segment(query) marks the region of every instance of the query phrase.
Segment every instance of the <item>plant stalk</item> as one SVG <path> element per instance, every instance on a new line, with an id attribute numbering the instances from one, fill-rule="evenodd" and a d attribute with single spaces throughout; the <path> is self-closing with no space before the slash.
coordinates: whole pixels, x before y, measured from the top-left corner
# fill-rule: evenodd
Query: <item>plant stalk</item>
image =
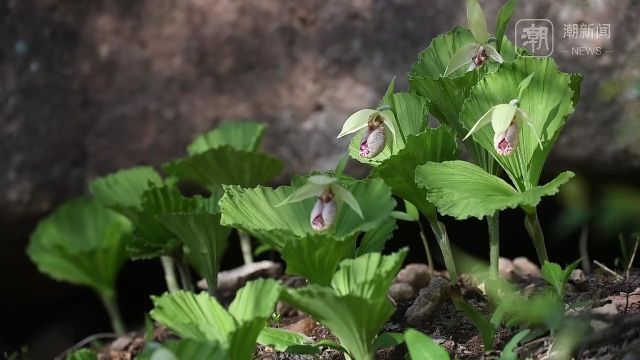
<path id="1" fill-rule="evenodd" d="M 538 219 L 537 212 L 535 208 L 526 211 L 525 222 L 525 227 L 532 241 L 536 251 L 540 265 L 544 265 L 545 262 L 548 261 L 548 257 L 544 241 L 544 236 Z"/>
<path id="2" fill-rule="evenodd" d="M 438 243 L 444 259 L 445 265 L 449 274 L 451 284 L 454 285 L 457 283 L 458 276 L 449 241 L 447 233 L 444 224 L 438 221 L 435 214 L 428 218 L 430 225 Z"/>
<path id="3" fill-rule="evenodd" d="M 174 262 L 172 258 L 168 256 L 162 256 L 161 261 L 164 272 L 167 288 L 169 292 L 177 292 L 180 288 L 177 279 L 174 264 Z"/>
<path id="4" fill-rule="evenodd" d="M 424 228 L 420 219 L 418 219 L 418 223 L 420 232 L 420 236 L 424 247 L 425 249 L 427 259 L 427 263 L 430 273 L 433 274 L 434 270 L 433 261 L 431 253 L 429 246 Z"/>
<path id="5" fill-rule="evenodd" d="M 110 318 L 112 327 L 114 331 L 117 335 L 123 335 L 126 330 L 117 303 L 115 291 L 109 292 L 103 292 L 99 294 L 101 299 L 108 314 Z"/>
<path id="6" fill-rule="evenodd" d="M 179 259 L 175 259 L 175 263 L 177 268 L 180 275 L 181 282 L 182 286 L 182 289 L 189 291 L 194 291 L 193 281 L 192 280 L 190 270 L 187 264 L 183 260 Z"/>
<path id="7" fill-rule="evenodd" d="M 250 236 L 245 232 L 239 229 L 237 230 L 240 241 L 241 250 L 243 258 L 245 264 L 249 264 L 253 263 L 253 258 L 251 240 Z"/>
<path id="8" fill-rule="evenodd" d="M 492 279 L 498 279 L 499 275 L 499 214 L 497 211 L 494 215 L 486 217 L 488 227 L 490 250 L 490 261 L 489 274 Z"/>

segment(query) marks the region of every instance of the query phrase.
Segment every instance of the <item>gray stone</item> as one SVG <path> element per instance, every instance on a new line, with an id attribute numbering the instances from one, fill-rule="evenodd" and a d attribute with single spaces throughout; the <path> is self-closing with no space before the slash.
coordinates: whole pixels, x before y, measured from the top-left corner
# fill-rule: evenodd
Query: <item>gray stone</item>
<path id="1" fill-rule="evenodd" d="M 394 281 L 411 285 L 416 291 L 428 286 L 431 278 L 429 267 L 426 264 L 416 263 L 406 265 L 402 270 L 400 270 Z"/>
<path id="2" fill-rule="evenodd" d="M 431 281 L 428 287 L 422 289 L 413 304 L 409 307 L 405 313 L 405 318 L 409 326 L 420 326 L 433 312 L 437 310 L 446 299 L 448 299 L 450 292 L 450 284 L 448 280 L 440 277 L 434 277 Z"/>
<path id="3" fill-rule="evenodd" d="M 389 292 L 389 295 L 394 301 L 399 302 L 407 301 L 413 299 L 415 296 L 415 292 L 414 288 L 410 285 L 402 282 L 398 282 L 391 285 Z"/>

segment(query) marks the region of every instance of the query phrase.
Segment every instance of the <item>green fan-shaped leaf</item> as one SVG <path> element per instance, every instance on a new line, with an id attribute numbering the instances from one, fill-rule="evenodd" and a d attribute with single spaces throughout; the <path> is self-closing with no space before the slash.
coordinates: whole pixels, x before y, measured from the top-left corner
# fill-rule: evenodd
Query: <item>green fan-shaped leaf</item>
<path id="1" fill-rule="evenodd" d="M 310 338 L 301 333 L 278 328 L 265 327 L 261 332 L 257 340 L 259 344 L 272 347 L 277 351 L 284 352 L 288 352 L 292 349 L 302 346 L 309 346 L 313 343 L 313 339 Z"/>
<path id="2" fill-rule="evenodd" d="M 428 162 L 416 169 L 416 181 L 418 185 L 427 189 L 427 200 L 435 204 L 441 214 L 452 216 L 460 220 L 470 217 L 476 217 L 480 219 L 485 216 L 493 214 L 497 211 L 520 206 L 536 206 L 543 196 L 549 196 L 558 192 L 559 186 L 567 182 L 574 174 L 570 172 L 564 172 L 545 185 L 532 188 L 523 192 L 519 192 L 505 181 L 488 173 L 476 165 L 462 161 L 450 161 L 441 163 Z"/>
<path id="3" fill-rule="evenodd" d="M 67 354 L 66 359 L 67 360 L 97 360 L 98 358 L 97 353 L 92 350 L 88 349 L 81 349 L 77 350 Z"/>
<path id="4" fill-rule="evenodd" d="M 386 241 L 392 238 L 394 232 L 397 228 L 396 223 L 396 219 L 392 218 L 389 218 L 374 229 L 367 231 L 361 240 L 356 252 L 356 256 L 372 252 L 383 252 Z"/>
<path id="5" fill-rule="evenodd" d="M 135 213 L 140 209 L 142 193 L 153 185 L 158 186 L 162 186 L 162 180 L 160 176 L 152 167 L 146 166 L 141 166 L 123 170 L 92 180 L 89 186 L 91 192 L 96 198 L 103 205 L 119 212 L 135 221 Z"/>
<path id="6" fill-rule="evenodd" d="M 220 125 L 206 133 L 198 136 L 187 148 L 188 154 L 193 155 L 205 152 L 208 150 L 217 148 L 228 145 L 237 150 L 252 152 L 258 151 L 261 141 L 266 129 L 266 125 L 261 123 L 249 121 L 224 121 Z"/>
<path id="7" fill-rule="evenodd" d="M 412 360 L 449 360 L 450 357 L 446 350 L 426 335 L 413 329 L 408 329 L 405 333 L 405 341 Z"/>
<path id="8" fill-rule="evenodd" d="M 259 186 L 252 189 L 244 189 L 237 186 L 225 186 L 225 194 L 220 202 L 222 213 L 222 225 L 240 228 L 273 246 L 277 251 L 282 251 L 288 241 L 298 238 L 318 234 L 311 227 L 309 218 L 316 199 L 311 198 L 295 203 L 289 203 L 276 207 L 300 186 L 285 186 L 274 189 Z M 363 219 L 355 211 L 345 204 L 339 204 L 335 222 L 333 226 L 323 233 L 338 239 L 346 239 L 360 232 L 371 230 L 387 219 L 395 206 L 395 202 L 388 187 L 379 178 L 365 181 L 351 181 L 342 183 L 352 194 L 357 200 L 363 213 Z"/>
<path id="9" fill-rule="evenodd" d="M 175 251 L 181 244 L 177 236 L 168 229 L 158 220 L 158 216 L 168 214 L 190 212 L 194 211 L 198 206 L 205 206 L 207 202 L 199 202 L 193 198 L 187 198 L 183 196 L 177 188 L 166 186 L 161 187 L 153 187 L 143 193 L 141 205 L 142 209 L 137 216 L 137 220 L 135 224 L 134 237 L 128 245 L 127 250 L 130 256 L 134 259 L 146 259 L 165 255 L 169 255 Z"/>
<path id="10" fill-rule="evenodd" d="M 199 213 L 173 213 L 158 216 L 159 221 L 187 246 L 189 259 L 201 276 L 206 279 L 211 291 L 215 291 L 220 263 L 223 254 L 227 246 L 227 242 L 231 229 L 220 225 L 220 214 Z"/>
<path id="11" fill-rule="evenodd" d="M 257 338 L 274 308 L 280 294 L 280 285 L 272 279 L 262 279 L 249 282 L 240 290 L 231 304 L 228 312 L 212 297 L 205 293 L 195 294 L 182 291 L 163 295 L 159 297 L 153 297 L 154 307 L 150 314 L 153 319 L 169 328 L 181 337 L 201 341 L 213 341 L 219 343 L 223 351 L 227 353 L 230 359 L 235 360 L 248 359 L 254 350 Z"/>
<path id="12" fill-rule="evenodd" d="M 163 165 L 166 172 L 181 179 L 194 182 L 212 192 L 217 192 L 224 183 L 249 187 L 267 183 L 280 173 L 282 169 L 282 162 L 276 158 L 262 153 L 241 151 L 226 145 L 218 148 L 211 149 L 184 159 L 177 160 Z"/>
<path id="13" fill-rule="evenodd" d="M 201 341 L 217 341 L 226 349 L 228 348 L 229 334 L 237 328 L 237 324 L 233 318 L 215 299 L 205 292 L 197 294 L 184 291 L 179 291 L 172 293 L 166 293 L 158 297 L 152 296 L 154 307 L 150 314 L 154 320 L 166 326 L 181 337 Z"/>
<path id="14" fill-rule="evenodd" d="M 353 295 L 372 300 L 384 298 L 394 278 L 401 267 L 408 250 L 405 248 L 391 255 L 384 256 L 379 253 L 371 253 L 360 256 L 354 259 L 347 259 L 341 262 L 338 270 L 333 276 L 331 285 L 339 295 Z"/>
<path id="15" fill-rule="evenodd" d="M 27 248 L 27 253 L 31 260 L 37 265 L 39 270 L 58 280 L 91 287 L 102 294 L 112 294 L 114 285 L 119 271 L 126 258 L 125 245 L 130 237 L 131 225 L 126 218 L 102 206 L 94 200 L 83 198 L 78 198 L 67 202 L 59 207 L 50 215 L 39 222 Z"/>
<path id="16" fill-rule="evenodd" d="M 168 340 L 157 346 L 148 347 L 144 352 L 136 357 L 137 360 L 170 360 L 193 359 L 207 359 L 226 360 L 230 358 L 226 351 L 223 350 L 219 343 L 211 341 L 207 342 L 203 341 L 197 341 L 189 339 L 182 339 L 178 340 Z"/>
<path id="17" fill-rule="evenodd" d="M 458 155 L 458 149 L 455 138 L 443 125 L 434 129 L 430 128 L 417 135 L 409 135 L 404 149 L 383 163 L 374 170 L 374 176 L 381 178 L 390 186 L 394 194 L 410 202 L 426 215 L 434 212 L 433 205 L 426 200 L 426 190 L 418 186 L 415 181 L 415 168 L 429 161 L 439 162 L 456 159 Z"/>
<path id="18" fill-rule="evenodd" d="M 372 357 L 375 351 L 374 341 L 381 328 L 394 312 L 394 308 L 386 298 L 378 299 L 374 301 L 352 295 L 337 295 L 333 289 L 315 285 L 311 285 L 301 289 L 283 291 L 282 299 L 308 314 L 326 326 L 339 339 L 340 343 L 354 359 L 368 359 Z"/>
<path id="19" fill-rule="evenodd" d="M 427 125 L 428 108 L 426 99 L 416 94 L 406 93 L 387 93 L 382 104 L 390 106 L 393 114 L 394 125 L 397 132 L 396 140 L 393 145 L 393 152 L 388 145 L 379 155 L 371 159 L 364 158 L 359 155 L 359 147 L 366 128 L 355 135 L 350 144 L 349 151 L 349 155 L 360 162 L 370 164 L 375 166 L 379 164 L 400 151 L 405 147 L 407 136 L 419 133 L 425 129 Z M 392 83 L 389 88 L 393 91 Z"/>
<path id="20" fill-rule="evenodd" d="M 355 245 L 355 236 L 342 240 L 326 235 L 318 234 L 320 235 L 310 235 L 290 240 L 286 244 L 281 252 L 282 257 L 286 260 L 286 270 L 288 274 L 305 276 L 312 283 L 327 286 L 331 283 L 331 279 L 341 261 L 349 257 L 353 256 Z"/>
<path id="21" fill-rule="evenodd" d="M 519 146 L 510 156 L 500 156 L 494 148 L 494 133 L 491 127 L 486 126 L 474 133 L 473 137 L 505 170 L 516 186 L 520 190 L 537 185 L 543 163 L 556 140 L 568 117 L 574 110 L 572 83 L 572 77 L 568 74 L 560 72 L 554 61 L 549 58 L 542 59 L 530 57 L 522 57 L 511 63 L 503 64 L 500 71 L 488 74 L 472 89 L 460 112 L 460 119 L 466 129 L 471 129 L 478 119 L 495 105 L 507 104 L 518 96 L 518 85 L 530 75 L 535 73 L 519 101 L 519 106 L 533 123 L 535 131 L 525 125 L 520 126 Z M 540 135 L 544 148 L 540 149 L 536 135 Z M 536 159 L 536 164 L 531 160 Z"/>

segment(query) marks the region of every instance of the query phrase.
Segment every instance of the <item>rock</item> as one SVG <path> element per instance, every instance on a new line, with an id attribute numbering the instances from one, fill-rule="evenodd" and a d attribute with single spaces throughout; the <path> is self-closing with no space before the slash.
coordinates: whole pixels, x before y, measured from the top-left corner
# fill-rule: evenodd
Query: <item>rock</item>
<path id="1" fill-rule="evenodd" d="M 588 278 L 587 277 L 584 272 L 580 269 L 574 269 L 570 275 L 569 279 L 569 283 L 572 284 L 575 289 L 579 291 L 587 291 L 589 286 Z"/>
<path id="2" fill-rule="evenodd" d="M 500 257 L 499 260 L 499 276 L 504 279 L 508 280 L 512 278 L 515 267 L 513 263 L 510 259 L 502 257 Z"/>
<path id="3" fill-rule="evenodd" d="M 300 333 L 309 336 L 313 335 L 313 332 L 317 325 L 315 321 L 308 317 L 304 317 L 296 322 L 282 327 L 285 328 L 284 329 Z"/>
<path id="4" fill-rule="evenodd" d="M 264 277 L 278 278 L 282 273 L 282 266 L 278 263 L 270 261 L 260 261 L 248 264 L 229 270 L 218 272 L 218 291 L 222 293 L 232 293 L 241 288 L 247 281 Z M 198 281 L 197 286 L 203 289 L 207 289 L 207 284 L 205 279 Z"/>
<path id="5" fill-rule="evenodd" d="M 432 313 L 438 309 L 445 300 L 449 297 L 450 291 L 450 284 L 448 280 L 440 277 L 434 277 L 426 288 L 421 289 L 418 296 L 415 300 L 413 304 L 409 307 L 405 313 L 405 318 L 409 326 L 420 326 Z"/>
<path id="6" fill-rule="evenodd" d="M 534 263 L 525 257 L 518 257 L 513 259 L 514 271 L 520 276 L 524 278 L 541 278 L 540 268 Z"/>
<path id="7" fill-rule="evenodd" d="M 415 297 L 415 292 L 414 288 L 410 285 L 406 283 L 402 282 L 398 282 L 391 285 L 389 292 L 390 297 L 397 302 L 401 302 L 410 300 Z"/>
<path id="8" fill-rule="evenodd" d="M 395 282 L 405 283 L 410 285 L 417 291 L 429 285 L 430 280 L 431 276 L 429 268 L 426 264 L 415 263 L 406 265 L 398 274 L 395 279 Z"/>

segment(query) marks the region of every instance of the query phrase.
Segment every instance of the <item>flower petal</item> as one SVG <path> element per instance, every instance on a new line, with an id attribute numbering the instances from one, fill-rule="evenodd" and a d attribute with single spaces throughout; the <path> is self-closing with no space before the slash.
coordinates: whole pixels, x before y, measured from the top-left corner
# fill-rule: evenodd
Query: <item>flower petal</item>
<path id="1" fill-rule="evenodd" d="M 515 116 L 518 121 L 527 125 L 530 127 L 534 135 L 538 142 L 539 143 L 540 149 L 544 149 L 540 138 L 532 121 L 524 111 L 518 108 Z"/>
<path id="2" fill-rule="evenodd" d="M 325 175 L 313 175 L 308 177 L 307 182 L 312 184 L 319 185 L 326 187 L 326 185 L 328 185 L 337 181 L 338 180 L 334 177 Z"/>
<path id="3" fill-rule="evenodd" d="M 377 113 L 377 111 L 372 109 L 362 109 L 353 114 L 346 120 L 340 133 L 337 137 L 338 138 L 348 134 L 356 132 L 361 129 L 367 126 L 371 116 Z"/>
<path id="4" fill-rule="evenodd" d="M 467 14 L 467 20 L 469 28 L 477 42 L 481 44 L 484 44 L 488 42 L 489 35 L 487 30 L 487 26 L 485 16 L 482 9 L 477 0 L 466 0 Z"/>
<path id="5" fill-rule="evenodd" d="M 518 99 L 521 99 L 524 92 L 528 87 L 535 73 L 531 73 L 530 75 L 519 83 L 518 88 L 519 93 L 518 94 Z"/>
<path id="6" fill-rule="evenodd" d="M 495 134 L 496 133 L 504 133 L 510 125 L 514 118 L 515 114 L 518 109 L 516 106 L 508 104 L 501 104 L 494 107 L 494 110 L 491 116 L 491 123 Z"/>
<path id="7" fill-rule="evenodd" d="M 468 43 L 461 47 L 452 57 L 449 61 L 445 70 L 444 77 L 448 76 L 460 68 L 470 63 L 473 63 L 472 59 L 475 54 L 479 51 L 480 45 L 476 43 Z"/>
<path id="8" fill-rule="evenodd" d="M 493 113 L 497 107 L 500 105 L 496 105 L 487 111 L 473 126 L 468 133 L 462 140 L 463 141 L 465 140 L 474 133 L 486 125 L 491 122 L 492 117 Z"/>
<path id="9" fill-rule="evenodd" d="M 503 63 L 504 61 L 502 57 L 492 44 L 485 44 L 484 47 L 485 51 L 489 57 L 490 58 L 499 63 Z"/>
<path id="10" fill-rule="evenodd" d="M 385 110 L 380 113 L 380 116 L 383 118 L 385 127 L 388 128 L 392 135 L 391 141 L 389 143 L 391 150 L 393 150 L 393 145 L 396 141 L 395 117 L 391 110 Z"/>
<path id="11" fill-rule="evenodd" d="M 364 218 L 362 211 L 356 198 L 347 189 L 342 186 L 338 184 L 332 184 L 331 189 L 335 196 L 339 199 L 345 202 L 350 207 L 362 218 Z"/>
<path id="12" fill-rule="evenodd" d="M 278 207 L 289 203 L 293 203 L 301 201 L 311 197 L 316 197 L 320 196 L 326 187 L 326 186 L 314 184 L 309 182 L 297 189 L 292 193 L 285 199 L 280 203 L 275 206 Z"/>

